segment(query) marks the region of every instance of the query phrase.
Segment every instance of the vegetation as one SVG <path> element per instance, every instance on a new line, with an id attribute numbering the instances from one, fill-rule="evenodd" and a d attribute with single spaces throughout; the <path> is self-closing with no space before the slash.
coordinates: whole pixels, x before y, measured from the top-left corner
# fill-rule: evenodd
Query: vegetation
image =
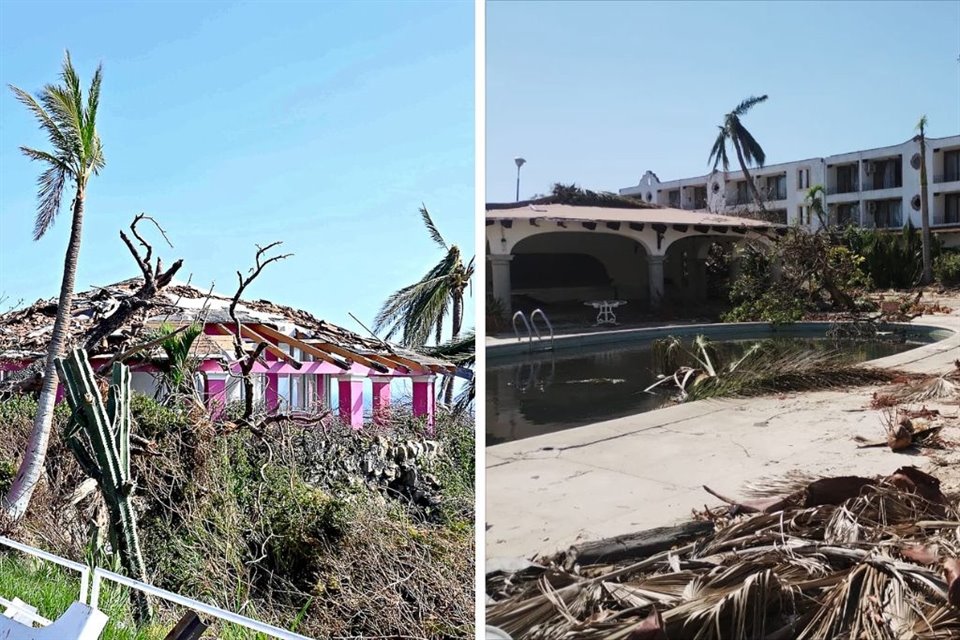
<path id="1" fill-rule="evenodd" d="M 934 264 L 933 269 L 936 279 L 942 286 L 956 286 L 960 285 L 960 252 L 945 252 L 938 256 Z"/>
<path id="2" fill-rule="evenodd" d="M 437 416 L 437 441 L 429 440 L 414 417 L 400 414 L 390 426 L 360 432 L 338 425 L 271 423 L 258 435 L 248 430 L 223 431 L 224 425 L 211 424 L 186 403 L 165 406 L 136 393 L 132 400 L 134 430 L 145 442 L 131 460 L 143 553 L 150 580 L 158 586 L 315 637 L 473 637 L 473 511 L 474 435 L 471 421 L 444 413 Z M 89 521 L 101 521 L 104 506 L 100 494 L 90 494 L 72 506 L 69 499 L 85 475 L 55 433 L 44 479 L 32 508 L 16 529 L 17 538 L 74 559 L 91 555 Z M 19 397 L 0 402 L 0 421 L 12 436 L 0 444 L 0 463 L 11 458 L 24 440 L 36 401 Z M 157 602 L 157 628 L 169 629 L 181 613 Z M 58 432 L 68 424 L 69 411 L 61 404 L 57 411 Z M 229 638 L 253 637 L 217 629 L 210 636 Z M 163 638 L 141 629 L 136 634 L 117 638 Z M 112 556 L 102 546 L 92 554 L 108 560 Z"/>
<path id="3" fill-rule="evenodd" d="M 856 301 L 857 296 L 869 286 L 869 280 L 862 268 L 863 258 L 833 239 L 827 233 L 811 233 L 799 228 L 793 228 L 772 247 L 755 244 L 746 247 L 740 260 L 740 270 L 731 287 L 730 298 L 733 308 L 722 317 L 726 322 L 763 321 L 781 323 L 799 321 L 807 311 L 840 311 L 855 312 L 864 306 Z M 779 273 L 774 273 L 773 264 L 779 265 Z"/>
<path id="4" fill-rule="evenodd" d="M 390 339 L 399 334 L 401 343 L 405 346 L 416 348 L 424 346 L 432 336 L 436 345 L 443 343 L 443 325 L 447 315 L 451 315 L 451 327 L 450 340 L 456 342 L 460 337 L 463 326 L 463 312 L 464 296 L 474 274 L 474 257 L 465 263 L 460 248 L 456 245 L 447 243 L 435 225 L 426 207 L 422 206 L 420 210 L 421 217 L 431 238 L 445 253 L 438 263 L 433 266 L 427 274 L 416 283 L 404 287 L 390 295 L 375 317 L 374 331 L 386 331 L 386 338 Z M 445 380 L 444 400 L 448 405 L 452 402 L 453 394 L 452 379 Z"/>
<path id="5" fill-rule="evenodd" d="M 714 171 L 721 165 L 725 173 L 729 168 L 729 160 L 727 152 L 727 143 L 731 144 L 736 152 L 737 159 L 745 180 L 761 213 L 764 213 L 764 203 L 747 166 L 752 165 L 762 168 L 765 162 L 765 153 L 761 146 L 743 124 L 741 120 L 753 107 L 767 100 L 767 94 L 758 97 L 752 96 L 744 100 L 733 110 L 725 115 L 722 124 L 718 126 L 719 132 L 711 150 L 708 162 L 712 163 Z"/>
<path id="6" fill-rule="evenodd" d="M 754 343 L 743 353 L 736 356 L 720 351 L 706 337 L 698 336 L 689 346 L 674 337 L 655 342 L 654 349 L 662 372 L 658 381 L 647 389 L 665 388 L 675 391 L 678 401 L 689 401 L 721 397 L 759 395 L 767 393 L 803 391 L 862 385 L 889 381 L 901 375 L 897 372 L 881 369 L 865 368 L 852 364 L 833 349 L 823 350 L 809 347 L 787 346 L 773 340 Z"/>
<path id="7" fill-rule="evenodd" d="M 43 151 L 24 146 L 20 149 L 29 159 L 43 163 L 45 167 L 38 180 L 38 206 L 33 239 L 39 240 L 53 224 L 60 210 L 64 190 L 68 181 L 74 184 L 71 231 L 66 254 L 56 316 L 50 339 L 38 409 L 34 419 L 32 432 L 16 477 L 0 503 L 6 517 L 21 518 L 26 511 L 37 483 L 41 477 L 51 431 L 57 384 L 54 360 L 62 354 L 69 329 L 75 279 L 80 249 L 87 184 L 91 176 L 98 174 L 105 164 L 102 146 L 96 128 L 102 73 L 100 66 L 94 73 L 85 101 L 78 76 L 67 51 L 62 67 L 60 85 L 46 85 L 36 98 L 19 87 L 11 87 L 16 97 L 38 121 L 41 129 L 48 138 L 53 151 Z"/>
<path id="8" fill-rule="evenodd" d="M 913 225 L 908 222 L 899 234 L 850 226 L 842 232 L 842 242 L 847 248 L 863 258 L 862 267 L 872 286 L 880 289 L 895 288 L 904 289 L 917 285 L 922 280 L 922 238 Z M 930 243 L 933 256 L 939 255 L 942 245 L 937 239 Z"/>
<path id="9" fill-rule="evenodd" d="M 539 560 L 536 566 L 488 579 L 487 590 L 495 602 L 487 608 L 487 620 L 518 640 L 543 639 L 719 640 L 729 638 L 787 638 L 809 640 L 835 638 L 956 638 L 960 633 L 958 551 L 953 524 L 959 515 L 939 489 L 939 480 L 912 467 L 904 467 L 884 478 L 816 478 L 794 483 L 785 495 L 780 492 L 701 513 L 707 532 L 657 552 L 647 546 L 614 563 L 593 565 L 589 571 L 571 570 L 564 555 Z"/>

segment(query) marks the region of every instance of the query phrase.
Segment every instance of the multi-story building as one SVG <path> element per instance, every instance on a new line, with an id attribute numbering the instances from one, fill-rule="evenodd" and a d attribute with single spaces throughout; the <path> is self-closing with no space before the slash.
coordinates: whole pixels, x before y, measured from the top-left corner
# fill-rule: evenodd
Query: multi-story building
<path id="1" fill-rule="evenodd" d="M 822 224 L 812 212 L 807 196 L 810 186 L 824 186 L 826 210 L 831 224 L 850 224 L 874 228 L 900 228 L 909 221 L 916 227 L 921 226 L 920 145 L 915 138 L 898 145 L 771 165 L 749 170 L 767 211 L 774 221 L 816 228 Z M 647 171 L 637 185 L 620 189 L 620 193 L 671 208 L 708 211 L 728 215 L 748 214 L 757 210 L 752 192 L 741 171 L 715 172 L 703 176 L 663 182 L 651 171 Z M 926 140 L 926 159 L 930 221 L 936 231 L 960 229 L 960 135 Z"/>

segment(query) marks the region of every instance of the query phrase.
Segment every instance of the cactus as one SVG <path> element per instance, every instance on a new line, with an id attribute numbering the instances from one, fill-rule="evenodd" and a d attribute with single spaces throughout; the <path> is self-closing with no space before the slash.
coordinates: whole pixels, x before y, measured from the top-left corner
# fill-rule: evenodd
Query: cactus
<path id="1" fill-rule="evenodd" d="M 146 573 L 137 532 L 136 515 L 131 501 L 134 485 L 130 471 L 130 428 L 131 424 L 130 375 L 128 367 L 119 363 L 114 364 L 105 407 L 85 350 L 75 349 L 65 358 L 56 358 L 56 365 L 59 376 L 66 389 L 66 395 L 73 414 L 64 434 L 65 441 L 86 473 L 96 480 L 106 503 L 110 517 L 111 542 L 129 576 L 146 583 Z M 152 610 L 144 593 L 133 591 L 136 618 L 142 622 L 152 617 Z"/>

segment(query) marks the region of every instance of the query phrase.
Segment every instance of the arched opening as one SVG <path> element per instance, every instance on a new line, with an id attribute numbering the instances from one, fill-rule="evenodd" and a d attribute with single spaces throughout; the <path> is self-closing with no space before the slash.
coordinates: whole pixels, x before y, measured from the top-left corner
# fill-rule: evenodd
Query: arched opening
<path id="1" fill-rule="evenodd" d="M 513 308 L 528 312 L 537 307 L 552 309 L 555 313 L 574 312 L 584 315 L 583 303 L 592 300 L 615 299 L 644 304 L 648 297 L 647 252 L 640 243 L 626 236 L 613 233 L 591 232 L 548 232 L 531 236 L 520 241 L 513 247 L 510 269 L 510 284 Z"/>
<path id="2" fill-rule="evenodd" d="M 666 252 L 664 262 L 664 295 L 666 311 L 681 316 L 694 316 L 713 315 L 709 308 L 725 306 L 728 300 L 730 277 L 736 270 L 734 248 L 741 237 L 722 235 L 685 236 L 670 244 Z"/>

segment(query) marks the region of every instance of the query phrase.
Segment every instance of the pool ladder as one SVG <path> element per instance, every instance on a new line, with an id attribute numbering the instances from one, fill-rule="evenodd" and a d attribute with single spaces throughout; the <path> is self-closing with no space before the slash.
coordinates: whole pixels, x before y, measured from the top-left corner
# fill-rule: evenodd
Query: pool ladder
<path id="1" fill-rule="evenodd" d="M 522 311 L 518 311 L 513 314 L 512 321 L 513 328 L 518 342 L 523 341 L 517 324 L 518 317 L 522 322 L 527 332 L 528 344 L 532 349 L 534 333 L 540 345 L 544 339 L 539 330 L 536 323 L 536 317 L 539 315 L 549 331 L 550 343 L 544 348 L 553 350 L 554 340 L 554 330 L 551 323 L 542 309 L 537 308 L 530 314 L 529 319 Z"/>

